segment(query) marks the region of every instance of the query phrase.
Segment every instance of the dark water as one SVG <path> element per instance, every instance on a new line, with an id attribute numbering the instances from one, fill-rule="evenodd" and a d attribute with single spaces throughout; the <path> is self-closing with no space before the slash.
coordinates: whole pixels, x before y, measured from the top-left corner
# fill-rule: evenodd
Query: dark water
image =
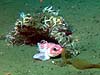
<path id="1" fill-rule="evenodd" d="M 73 26 L 75 29 L 75 33 L 74 31 L 73 37 L 79 39 L 78 46 L 78 48 L 81 52 L 79 56 L 80 58 L 88 60 L 91 62 L 96 63 L 100 63 L 100 40 L 100 17 L 100 0 L 42 0 L 44 1 L 40 3 L 40 1 L 38 0 L 1 0 L 0 3 L 0 35 L 5 34 L 7 34 L 14 26 L 15 21 L 19 18 L 19 13 L 23 11 L 23 12 L 28 13 L 40 12 L 41 8 L 52 5 L 56 8 L 60 9 L 60 13 L 65 19 L 68 23 L 68 24 Z M 50 62 L 53 60 L 45 61 L 33 61 L 32 57 L 36 52 L 37 46 L 14 46 L 7 44 L 8 43 L 3 40 L 0 40 L 0 75 L 52 75 L 50 74 L 55 75 L 99 75 L 100 71 L 100 69 L 84 70 L 78 70 L 73 67 L 68 65 L 64 67 L 55 66 L 55 65 Z M 59 60 L 58 58 L 57 60 Z"/>

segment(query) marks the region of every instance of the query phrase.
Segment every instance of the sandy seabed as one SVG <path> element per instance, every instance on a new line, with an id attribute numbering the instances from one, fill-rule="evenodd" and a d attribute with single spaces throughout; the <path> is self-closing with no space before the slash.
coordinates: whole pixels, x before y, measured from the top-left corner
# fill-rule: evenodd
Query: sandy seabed
<path id="1" fill-rule="evenodd" d="M 73 37 L 79 39 L 78 45 L 78 49 L 79 49 L 81 53 L 80 54 L 78 57 L 84 60 L 84 59 L 92 63 L 100 63 L 100 40 L 100 17 L 100 0 L 43 0 L 43 3 L 40 3 L 39 0 L 1 0 L 0 3 L 0 35 L 5 34 L 7 34 L 14 26 L 14 24 L 17 18 L 19 18 L 19 13 L 23 11 L 26 13 L 31 13 L 36 11 L 40 9 L 41 5 L 43 7 L 50 5 L 54 5 L 53 6 L 60 9 L 60 13 L 65 19 L 68 24 L 72 26 L 75 30 L 74 34 L 73 32 Z M 83 70 L 79 70 L 70 65 L 67 65 L 63 67 L 58 66 L 51 63 L 52 59 L 48 61 L 34 61 L 32 58 L 32 57 L 36 52 L 37 46 L 28 46 L 24 45 L 20 46 L 9 46 L 4 40 L 0 40 L 0 75 L 99 75 L 100 73 L 100 69 L 93 69 Z M 53 60 L 57 60 L 59 59 L 55 59 Z"/>

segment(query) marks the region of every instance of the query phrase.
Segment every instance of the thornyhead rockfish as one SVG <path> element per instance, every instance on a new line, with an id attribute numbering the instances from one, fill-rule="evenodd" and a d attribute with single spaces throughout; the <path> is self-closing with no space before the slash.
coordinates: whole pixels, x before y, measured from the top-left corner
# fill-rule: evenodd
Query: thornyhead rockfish
<path id="1" fill-rule="evenodd" d="M 51 56 L 52 57 L 55 57 L 61 54 L 63 49 L 59 44 L 57 44 L 45 41 L 46 40 L 41 40 L 41 42 L 37 43 L 38 47 L 39 53 L 35 54 L 33 57 L 34 59 L 45 60 L 49 60 Z"/>

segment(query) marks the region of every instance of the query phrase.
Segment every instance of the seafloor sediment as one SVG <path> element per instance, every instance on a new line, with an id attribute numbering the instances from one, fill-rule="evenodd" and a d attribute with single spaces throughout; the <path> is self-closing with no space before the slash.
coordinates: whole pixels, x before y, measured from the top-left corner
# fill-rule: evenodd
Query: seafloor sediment
<path id="1" fill-rule="evenodd" d="M 46 1 L 44 0 L 43 4 L 39 3 L 39 1 L 37 0 L 33 0 L 32 2 L 28 0 L 24 1 L 19 1 L 15 0 L 15 1 L 10 0 L 4 1 L 2 0 L 0 3 L 0 34 L 6 34 L 12 27 L 13 29 L 13 24 L 18 17 L 19 17 L 18 14 L 20 11 L 25 11 L 26 13 L 31 12 L 38 9 L 41 6 L 46 6 L 52 4 L 53 4 L 53 6 L 60 8 L 61 12 L 62 11 L 61 13 L 64 17 L 68 24 L 72 25 L 75 29 L 74 37 L 79 39 L 79 43 L 78 46 L 77 46 L 81 53 L 80 52 L 79 58 L 87 60 L 93 63 L 100 63 L 100 48 L 99 44 L 100 44 L 99 40 L 100 36 L 99 34 L 100 25 L 99 27 L 100 21 L 100 9 L 100 1 L 98 0 L 92 1 L 94 0 L 76 0 L 78 1 L 72 0 L 73 1 L 67 0 L 54 0 Z M 36 52 L 37 46 L 32 47 L 28 46 L 12 46 L 8 44 L 3 40 L 0 40 L 0 75 L 10 75 L 8 74 L 15 75 L 52 75 L 62 75 L 60 74 L 67 75 L 99 75 L 100 72 L 99 69 L 80 70 L 78 70 L 72 66 L 68 65 L 64 66 L 65 67 L 60 67 L 51 63 L 52 59 L 51 60 L 45 62 L 37 61 L 33 61 L 32 57 Z M 53 59 L 54 60 L 60 60 L 58 59 Z"/>

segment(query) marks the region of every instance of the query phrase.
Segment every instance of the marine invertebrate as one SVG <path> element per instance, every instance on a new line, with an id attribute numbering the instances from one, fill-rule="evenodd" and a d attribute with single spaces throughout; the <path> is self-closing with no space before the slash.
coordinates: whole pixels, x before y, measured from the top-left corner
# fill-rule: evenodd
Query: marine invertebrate
<path id="1" fill-rule="evenodd" d="M 42 10 L 44 14 L 46 12 L 52 15 L 56 15 L 56 17 L 59 13 L 59 10 L 55 10 L 54 11 L 53 6 L 48 6 L 46 7 Z"/>
<path id="2" fill-rule="evenodd" d="M 71 35 L 72 35 L 73 32 L 72 31 L 70 28 L 70 26 L 65 21 L 63 17 L 59 15 L 59 10 L 54 10 L 52 6 L 48 7 L 50 6 L 45 7 L 43 10 L 40 11 L 42 12 L 38 13 L 33 16 L 30 14 L 25 14 L 23 11 L 20 15 L 20 19 L 17 20 L 15 24 L 15 26 L 11 32 L 6 36 L 8 41 L 13 44 L 27 44 L 31 45 L 35 44 L 41 40 L 43 40 L 43 39 L 48 41 L 49 43 L 49 41 L 54 42 L 59 44 L 63 47 L 68 49 L 69 48 L 70 53 L 74 54 L 72 55 L 77 55 L 78 51 L 77 52 L 73 46 L 74 42 Z"/>

